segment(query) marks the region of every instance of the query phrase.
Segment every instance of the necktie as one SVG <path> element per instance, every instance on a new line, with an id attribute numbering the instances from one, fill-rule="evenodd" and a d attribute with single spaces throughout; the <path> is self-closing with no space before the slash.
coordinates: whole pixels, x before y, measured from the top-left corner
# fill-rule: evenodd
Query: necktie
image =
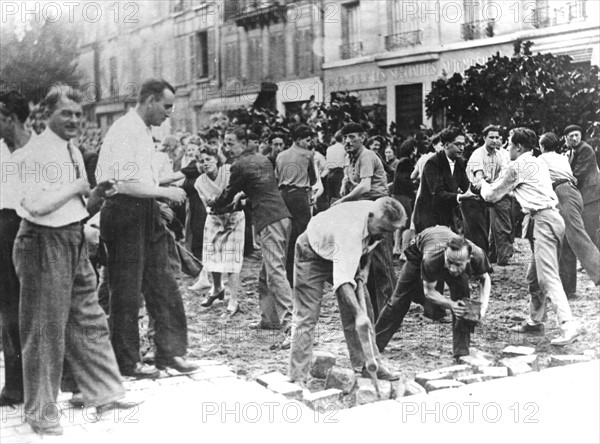
<path id="1" fill-rule="evenodd" d="M 71 141 L 67 142 L 67 148 L 71 162 L 73 165 L 75 172 L 75 179 L 80 179 L 82 176 L 79 163 L 75 160 L 75 157 L 73 151 L 74 147 L 72 146 Z M 85 209 L 87 206 L 86 201 L 82 195 L 78 195 Z"/>

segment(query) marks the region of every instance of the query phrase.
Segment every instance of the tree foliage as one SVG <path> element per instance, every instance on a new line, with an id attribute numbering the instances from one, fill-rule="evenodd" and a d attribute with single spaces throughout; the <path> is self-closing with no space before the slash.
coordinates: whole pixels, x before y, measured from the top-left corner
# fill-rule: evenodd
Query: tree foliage
<path id="1" fill-rule="evenodd" d="M 553 131 L 560 133 L 566 125 L 575 123 L 585 127 L 600 119 L 599 66 L 574 66 L 570 56 L 547 54 L 531 54 L 532 42 L 516 42 L 513 57 L 501 56 L 498 52 L 484 65 L 478 64 L 467 69 L 462 75 L 457 73 L 448 78 L 444 77 L 437 80 L 425 101 L 427 113 L 430 117 L 444 109 L 447 119 L 452 123 L 465 126 L 470 132 L 478 133 L 488 124 L 495 124 L 506 127 L 525 126 L 538 132 Z"/>
<path id="2" fill-rule="evenodd" d="M 44 97 L 51 85 L 59 82 L 71 84 L 76 84 L 81 78 L 75 62 L 78 49 L 78 34 L 77 27 L 60 25 L 60 21 L 56 23 L 44 22 L 38 23 L 34 21 L 28 23 L 26 28 L 20 32 L 9 26 L 3 26 L 1 30 L 0 53 L 0 88 L 5 89 L 18 89 L 30 102 L 37 103 Z"/>

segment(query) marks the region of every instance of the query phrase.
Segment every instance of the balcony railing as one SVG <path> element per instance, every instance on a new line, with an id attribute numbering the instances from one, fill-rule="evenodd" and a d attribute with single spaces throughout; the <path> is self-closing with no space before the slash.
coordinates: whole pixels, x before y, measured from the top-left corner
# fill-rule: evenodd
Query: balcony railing
<path id="1" fill-rule="evenodd" d="M 532 17 L 533 19 L 533 26 L 536 28 L 541 28 L 584 20 L 587 18 L 586 9 L 586 2 L 582 0 L 569 3 L 559 8 L 554 8 L 549 5 L 547 6 L 534 9 Z"/>
<path id="2" fill-rule="evenodd" d="M 266 25 L 270 23 L 277 23 L 285 20 L 287 10 L 285 5 L 278 2 L 269 2 L 271 3 L 255 4 L 248 5 L 235 12 L 234 17 L 237 25 L 240 26 L 251 27 L 259 25 Z"/>
<path id="3" fill-rule="evenodd" d="M 340 46 L 341 58 L 344 59 L 348 59 L 360 56 L 362 55 L 363 47 L 363 42 L 350 42 Z"/>
<path id="4" fill-rule="evenodd" d="M 478 39 L 486 37 L 493 37 L 494 35 L 495 22 L 492 20 L 479 20 L 477 21 L 472 21 L 462 24 L 461 31 L 461 37 L 465 40 L 471 40 Z"/>
<path id="5" fill-rule="evenodd" d="M 421 30 L 415 30 L 417 31 L 412 31 L 400 33 L 389 35 L 385 37 L 385 46 L 387 51 L 400 48 L 404 48 L 414 46 L 422 43 L 422 34 L 423 34 Z"/>

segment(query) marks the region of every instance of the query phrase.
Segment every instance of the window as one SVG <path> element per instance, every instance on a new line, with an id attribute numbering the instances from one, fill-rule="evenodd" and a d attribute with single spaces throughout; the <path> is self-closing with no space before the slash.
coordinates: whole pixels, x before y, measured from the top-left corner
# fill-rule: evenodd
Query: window
<path id="1" fill-rule="evenodd" d="M 139 56 L 140 52 L 140 48 L 134 48 L 129 50 L 129 55 L 130 77 L 130 81 L 134 82 L 138 82 L 142 80 L 141 77 L 141 69 Z"/>
<path id="2" fill-rule="evenodd" d="M 208 36 L 206 31 L 193 34 L 189 36 L 189 53 L 190 57 L 189 61 L 190 71 L 190 80 L 193 81 L 199 79 L 207 78 L 209 76 L 208 67 L 209 63 L 208 44 Z"/>
<path id="3" fill-rule="evenodd" d="M 159 78 L 163 77 L 163 46 L 158 46 L 153 48 L 153 73 L 154 77 Z"/>
<path id="4" fill-rule="evenodd" d="M 342 10 L 342 36 L 341 57 L 344 59 L 360 56 L 362 53 L 362 42 L 360 39 L 359 2 L 354 3 L 344 4 Z"/>
<path id="5" fill-rule="evenodd" d="M 285 42 L 283 34 L 284 33 L 279 32 L 270 34 L 269 56 L 270 60 L 269 64 L 270 76 L 275 81 L 283 79 L 285 76 Z"/>
<path id="6" fill-rule="evenodd" d="M 118 76 L 117 67 L 117 57 L 110 57 L 109 62 L 109 84 L 110 94 L 113 99 L 119 96 Z"/>
<path id="7" fill-rule="evenodd" d="M 388 3 L 389 7 L 388 15 L 390 18 L 390 23 L 388 27 L 388 34 L 385 39 L 386 50 L 390 50 L 412 46 L 422 43 L 422 31 L 420 28 L 419 18 L 418 14 L 413 13 L 414 9 L 406 4 L 406 0 L 395 0 Z"/>
<path id="8" fill-rule="evenodd" d="M 229 79 L 236 78 L 240 76 L 240 59 L 239 50 L 237 42 L 234 42 L 225 44 L 225 49 L 224 60 L 225 58 L 224 71 L 225 79 Z"/>
<path id="9" fill-rule="evenodd" d="M 309 76 L 313 71 L 312 33 L 310 28 L 302 29 L 297 30 L 296 37 L 294 41 L 295 53 L 296 74 L 301 77 Z"/>
<path id="10" fill-rule="evenodd" d="M 185 37 L 181 37 L 176 39 L 175 44 L 175 62 L 176 66 L 175 73 L 175 80 L 177 84 L 182 84 L 186 82 L 186 74 L 185 51 Z"/>
<path id="11" fill-rule="evenodd" d="M 258 82 L 262 80 L 263 68 L 263 58 L 261 36 L 259 34 L 249 39 L 248 46 L 248 80 L 252 82 Z"/>
<path id="12" fill-rule="evenodd" d="M 461 28 L 461 32 L 463 40 L 471 40 L 486 37 L 493 37 L 495 34 L 495 21 L 493 18 L 483 19 L 483 10 L 489 0 L 464 0 L 464 11 L 465 21 Z"/>

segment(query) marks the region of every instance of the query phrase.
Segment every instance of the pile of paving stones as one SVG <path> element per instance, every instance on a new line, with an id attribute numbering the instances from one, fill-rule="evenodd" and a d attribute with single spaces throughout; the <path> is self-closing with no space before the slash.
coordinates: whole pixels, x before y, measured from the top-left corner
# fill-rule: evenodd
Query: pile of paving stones
<path id="1" fill-rule="evenodd" d="M 469 384 L 488 381 L 493 379 L 516 376 L 538 370 L 542 367 L 533 347 L 509 346 L 503 350 L 501 358 L 495 361 L 491 355 L 472 348 L 470 356 L 461 357 L 458 365 L 417 374 L 412 381 L 403 376 L 397 381 L 378 381 L 380 396 L 378 395 L 371 379 L 361 377 L 352 370 L 336 366 L 336 358 L 332 353 L 320 351 L 314 352 L 310 368 L 311 379 L 307 386 L 318 389 L 312 391 L 290 382 L 289 378 L 277 372 L 265 374 L 257 378 L 257 382 L 274 392 L 303 402 L 311 408 L 322 411 L 358 406 L 382 400 L 398 399 L 413 395 L 424 394 L 437 390 L 456 388 Z M 591 355 L 553 355 L 546 364 L 551 367 L 586 362 L 593 359 Z"/>

